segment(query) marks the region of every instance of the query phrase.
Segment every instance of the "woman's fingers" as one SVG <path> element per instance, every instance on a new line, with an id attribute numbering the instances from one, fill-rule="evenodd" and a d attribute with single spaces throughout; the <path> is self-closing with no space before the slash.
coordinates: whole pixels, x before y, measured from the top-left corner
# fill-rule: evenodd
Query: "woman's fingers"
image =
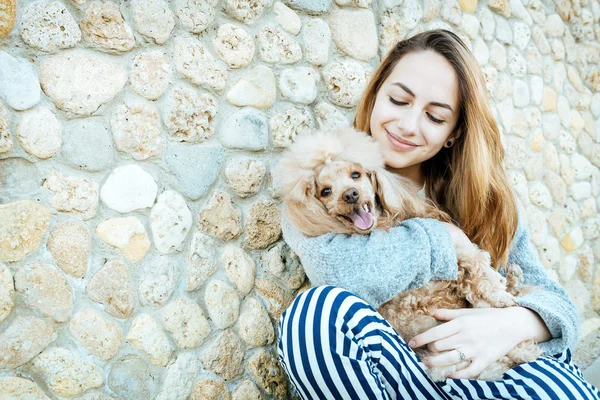
<path id="1" fill-rule="evenodd" d="M 449 376 L 449 378 L 454 379 L 471 379 L 477 376 L 488 366 L 479 360 L 473 360 L 469 366 L 463 369 L 456 371 Z"/>
<path id="2" fill-rule="evenodd" d="M 440 353 L 445 351 L 452 350 L 459 347 L 460 344 L 458 335 L 455 334 L 449 337 L 432 342 L 427 344 L 427 348 L 431 351 Z"/>
<path id="3" fill-rule="evenodd" d="M 441 367 L 453 365 L 458 363 L 463 360 L 460 359 L 460 353 L 455 349 L 453 349 L 448 351 L 428 357 L 423 360 L 424 364 L 429 367 Z M 469 359 L 469 358 L 465 353 L 465 359 Z"/>
<path id="4" fill-rule="evenodd" d="M 408 344 L 412 348 L 417 348 L 432 342 L 449 337 L 457 333 L 459 330 L 458 324 L 453 323 L 453 321 L 451 321 L 432 328 L 416 336 L 410 340 Z"/>

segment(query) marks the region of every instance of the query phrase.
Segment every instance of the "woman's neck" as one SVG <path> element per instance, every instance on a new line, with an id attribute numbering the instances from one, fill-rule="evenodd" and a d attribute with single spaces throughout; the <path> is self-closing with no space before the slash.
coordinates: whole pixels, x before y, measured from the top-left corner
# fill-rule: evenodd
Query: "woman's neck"
<path id="1" fill-rule="evenodd" d="M 402 176 L 409 179 L 419 187 L 423 187 L 425 182 L 425 177 L 421 169 L 421 164 L 417 164 L 404 168 L 394 168 L 386 165 L 386 169 L 391 172 Z"/>

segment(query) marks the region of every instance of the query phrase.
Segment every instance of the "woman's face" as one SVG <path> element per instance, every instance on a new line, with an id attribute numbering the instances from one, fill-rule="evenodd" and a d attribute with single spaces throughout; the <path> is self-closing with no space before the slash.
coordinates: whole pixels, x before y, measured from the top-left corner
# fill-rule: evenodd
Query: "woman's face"
<path id="1" fill-rule="evenodd" d="M 411 179 L 420 185 L 424 182 L 420 167 L 421 163 L 433 157 L 450 138 L 459 116 L 458 93 L 458 81 L 454 69 L 446 59 L 435 52 L 424 51 L 407 54 L 397 63 L 377 94 L 370 120 L 370 129 L 372 137 L 380 143 L 386 165 L 395 169 L 398 173 Z"/>

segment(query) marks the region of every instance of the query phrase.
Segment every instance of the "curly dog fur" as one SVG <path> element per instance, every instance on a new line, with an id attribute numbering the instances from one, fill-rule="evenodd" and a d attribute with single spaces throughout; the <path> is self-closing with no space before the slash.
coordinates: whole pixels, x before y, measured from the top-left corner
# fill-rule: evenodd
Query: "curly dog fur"
<path id="1" fill-rule="evenodd" d="M 331 131 L 319 132 L 299 138 L 282 157 L 276 169 L 276 175 L 289 219 L 305 235 L 316 236 L 328 233 L 356 233 L 367 234 L 375 229 L 388 229 L 409 218 L 422 217 L 451 222 L 451 217 L 417 194 L 418 188 L 409 180 L 387 171 L 378 145 L 370 136 L 349 127 Z M 432 281 L 419 289 L 402 293 L 380 306 L 379 310 L 405 341 L 441 323 L 431 316 L 436 309 L 445 308 L 494 307 L 499 308 L 517 306 L 515 296 L 523 293 L 521 268 L 516 265 L 508 266 L 506 279 L 492 267 L 489 254 L 473 245 L 467 248 L 456 248 L 459 269 L 457 281 Z M 476 379 L 498 381 L 509 368 L 534 360 L 543 353 L 534 342 L 530 340 L 520 344 L 506 355 L 483 371 Z M 467 360 L 449 367 L 427 369 L 428 376 L 437 381 L 444 380 L 453 372 L 469 364 Z M 433 354 L 427 347 L 414 350 L 420 358 Z"/>

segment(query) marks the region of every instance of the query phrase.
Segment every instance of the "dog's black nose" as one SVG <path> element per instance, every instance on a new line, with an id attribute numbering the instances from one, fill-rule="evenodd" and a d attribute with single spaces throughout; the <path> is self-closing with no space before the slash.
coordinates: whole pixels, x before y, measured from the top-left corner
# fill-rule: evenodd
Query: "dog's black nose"
<path id="1" fill-rule="evenodd" d="M 358 190 L 355 188 L 350 188 L 343 193 L 342 197 L 345 202 L 349 204 L 354 204 L 358 201 L 359 195 Z"/>

